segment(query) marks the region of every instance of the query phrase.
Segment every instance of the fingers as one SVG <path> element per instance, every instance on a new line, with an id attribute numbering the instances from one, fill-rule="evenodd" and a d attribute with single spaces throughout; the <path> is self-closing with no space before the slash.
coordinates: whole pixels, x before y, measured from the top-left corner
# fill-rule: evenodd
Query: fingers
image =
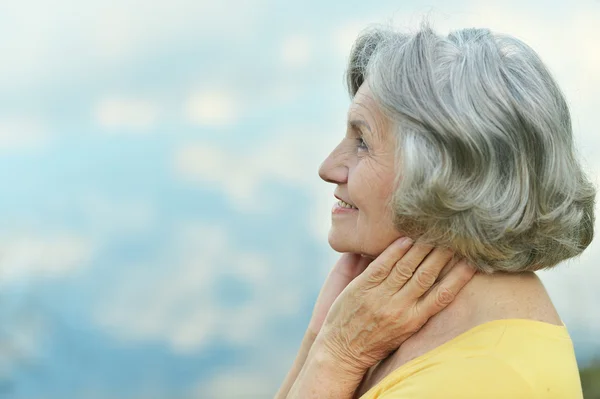
<path id="1" fill-rule="evenodd" d="M 424 316 L 428 319 L 439 312 L 453 301 L 462 288 L 469 282 L 476 272 L 475 268 L 471 266 L 463 259 L 457 263 L 447 274 L 446 276 L 433 287 L 428 294 L 423 297 L 416 305 L 417 313 Z"/>
<path id="2" fill-rule="evenodd" d="M 398 291 L 412 278 L 415 271 L 419 266 L 423 260 L 432 251 L 433 247 L 429 245 L 417 244 L 413 245 L 407 253 L 396 261 L 394 266 L 388 275 L 384 283 L 386 288 L 394 294 Z"/>
<path id="3" fill-rule="evenodd" d="M 462 258 L 454 254 L 450 260 L 448 261 L 439 274 L 436 280 L 436 282 L 438 282 L 444 278 Z M 430 291 L 436 288 L 437 288 L 437 284 L 435 284 L 428 289 L 421 297 L 424 297 L 429 294 Z"/>
<path id="4" fill-rule="evenodd" d="M 380 285 L 388 276 L 390 272 L 398 260 L 403 258 L 403 257 L 409 250 L 412 244 L 410 239 L 404 237 L 398 239 L 391 244 L 367 267 L 366 271 L 359 276 L 359 278 L 364 279 L 364 283 L 367 288 Z"/>
<path id="5" fill-rule="evenodd" d="M 422 296 L 431 288 L 438 279 L 442 270 L 450 262 L 453 257 L 453 252 L 446 248 L 436 248 L 428 254 L 425 259 L 421 261 L 413 276 L 408 282 L 404 291 L 407 294 L 414 298 L 418 298 Z M 406 257 L 410 256 L 410 251 L 409 253 Z"/>
<path id="6" fill-rule="evenodd" d="M 460 257 L 455 254 L 454 255 L 450 261 L 446 264 L 440 273 L 437 280 L 438 281 L 444 278 L 461 259 Z"/>

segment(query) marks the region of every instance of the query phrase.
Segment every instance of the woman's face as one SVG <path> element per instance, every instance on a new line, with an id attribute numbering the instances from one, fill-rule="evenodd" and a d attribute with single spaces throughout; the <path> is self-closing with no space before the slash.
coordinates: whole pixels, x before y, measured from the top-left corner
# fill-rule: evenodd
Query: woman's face
<path id="1" fill-rule="evenodd" d="M 365 81 L 358 90 L 349 109 L 346 135 L 339 144 L 324 161 L 320 167 L 319 174 L 323 180 L 337 185 L 334 192 L 335 196 L 353 206 L 351 209 L 340 207 L 337 198 L 332 211 L 332 225 L 328 239 L 330 245 L 335 251 L 358 253 L 372 257 L 378 256 L 387 246 L 402 235 L 393 227 L 392 212 L 387 203 L 392 194 L 394 178 L 394 155 L 396 143 L 390 129 L 390 122 L 380 111 L 372 96 L 369 86 Z"/>

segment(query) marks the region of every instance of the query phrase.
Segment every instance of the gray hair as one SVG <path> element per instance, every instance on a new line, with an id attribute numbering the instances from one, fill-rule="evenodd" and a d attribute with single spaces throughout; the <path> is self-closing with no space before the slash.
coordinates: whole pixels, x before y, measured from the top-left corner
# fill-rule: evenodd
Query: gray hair
<path id="1" fill-rule="evenodd" d="M 583 171 L 575 155 L 569 110 L 561 91 L 535 51 L 521 41 L 508 35 L 494 34 L 487 29 L 465 29 L 453 32 L 446 37 L 438 36 L 425 22 L 415 34 L 404 34 L 382 25 L 371 26 L 360 34 L 353 46 L 345 76 L 351 99 L 367 79 L 375 100 L 392 123 L 397 140 L 396 156 L 397 165 L 395 189 L 390 202 L 396 229 L 423 242 L 451 248 L 486 273 L 531 271 L 552 267 L 564 260 L 581 254 L 593 239 L 595 188 Z"/>

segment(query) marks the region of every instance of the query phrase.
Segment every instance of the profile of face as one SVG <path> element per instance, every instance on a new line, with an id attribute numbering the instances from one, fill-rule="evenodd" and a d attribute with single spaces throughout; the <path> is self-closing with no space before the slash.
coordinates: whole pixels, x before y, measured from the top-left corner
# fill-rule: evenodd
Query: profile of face
<path id="1" fill-rule="evenodd" d="M 391 123 L 380 110 L 372 95 L 369 84 L 365 81 L 358 90 L 349 109 L 346 135 L 320 166 L 319 174 L 322 179 L 337 186 L 334 195 L 353 207 L 342 206 L 336 201 L 332 210 L 332 224 L 328 238 L 330 246 L 338 252 L 347 252 L 358 253 L 375 258 L 392 242 L 403 235 L 393 225 L 392 210 L 388 203 L 392 195 L 395 176 L 395 153 L 396 141 L 390 129 Z"/>

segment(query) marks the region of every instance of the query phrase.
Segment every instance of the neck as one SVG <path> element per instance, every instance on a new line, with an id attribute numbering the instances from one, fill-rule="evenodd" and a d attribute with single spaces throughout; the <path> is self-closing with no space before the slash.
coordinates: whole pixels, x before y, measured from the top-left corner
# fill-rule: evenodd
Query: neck
<path id="1" fill-rule="evenodd" d="M 534 273 L 521 273 L 517 274 L 499 273 L 487 275 L 477 273 L 472 279 L 460 292 L 451 304 L 432 318 L 416 333 L 407 340 L 392 354 L 370 369 L 356 393 L 360 396 L 392 371 L 413 359 L 439 346 L 478 325 L 494 320 L 515 318 L 536 320 L 553 324 L 561 325 L 562 323 L 551 302 L 541 282 Z"/>
<path id="2" fill-rule="evenodd" d="M 419 331 L 406 341 L 402 345 L 392 356 L 396 357 L 396 364 L 402 364 L 442 344 L 476 326 L 492 320 L 516 318 L 536 320 L 553 324 L 562 325 L 561 321 L 537 275 L 531 271 L 524 273 L 496 273 L 492 275 L 476 274 L 473 278 L 461 291 L 449 306 L 429 320 Z"/>

